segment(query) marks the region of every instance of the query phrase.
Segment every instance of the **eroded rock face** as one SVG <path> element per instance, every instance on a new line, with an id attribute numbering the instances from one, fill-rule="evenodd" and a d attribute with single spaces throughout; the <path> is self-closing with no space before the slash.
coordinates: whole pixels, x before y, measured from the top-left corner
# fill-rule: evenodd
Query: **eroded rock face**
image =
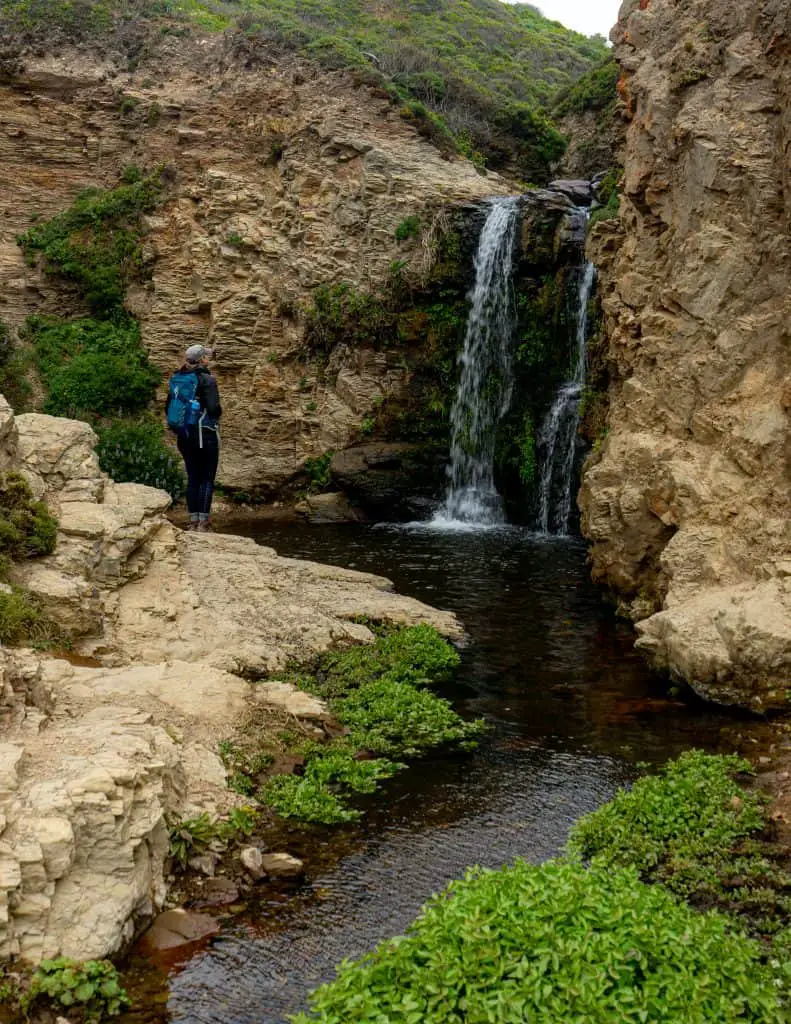
<path id="1" fill-rule="evenodd" d="M 657 665 L 685 679 L 707 698 L 759 708 L 783 703 L 791 674 L 788 641 L 791 601 L 784 571 L 791 553 L 790 487 L 791 401 L 788 155 L 791 101 L 788 4 L 767 0 L 744 4 L 699 0 L 680 6 L 670 0 L 626 0 L 612 39 L 624 72 L 619 89 L 629 113 L 620 235 L 606 224 L 595 229 L 591 249 L 597 263 L 614 377 L 608 435 L 587 467 L 580 500 L 585 534 L 593 541 L 594 576 L 620 594 L 624 609 L 639 623 L 640 645 Z"/>
<path id="2" fill-rule="evenodd" d="M 115 187 L 125 166 L 166 167 L 169 199 L 149 220 L 145 254 L 153 260 L 153 281 L 128 293 L 128 304 L 141 320 L 144 345 L 165 377 L 179 364 L 185 347 L 197 343 L 215 346 L 224 411 L 220 480 L 226 485 L 267 494 L 294 475 L 308 459 L 358 440 L 362 421 L 382 398 L 403 393 L 410 383 L 400 355 L 365 347 L 339 350 L 325 369 L 301 350 L 304 310 L 316 285 L 346 282 L 365 292 L 386 283 L 393 260 L 421 260 L 425 252 L 418 241 L 397 242 L 394 231 L 405 218 L 417 216 L 426 228 L 439 210 L 510 191 L 497 175 L 480 176 L 467 160 L 445 158 L 400 118 L 389 102 L 345 75 L 320 72 L 292 57 L 248 62 L 231 54 L 221 36 L 197 40 L 164 38 L 141 53 L 139 67 L 131 74 L 81 53 L 25 59 L 0 85 L 0 165 L 4 167 L 3 216 L 0 220 L 0 317 L 16 329 L 30 312 L 70 313 L 62 293 L 25 265 L 15 237 L 29 228 L 31 216 L 48 217 L 69 206 L 87 186 Z"/>

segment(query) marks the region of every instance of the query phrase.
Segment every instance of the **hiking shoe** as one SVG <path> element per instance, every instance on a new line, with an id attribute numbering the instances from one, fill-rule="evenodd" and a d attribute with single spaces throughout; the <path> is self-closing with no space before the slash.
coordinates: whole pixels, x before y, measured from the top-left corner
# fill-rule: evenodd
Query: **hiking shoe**
<path id="1" fill-rule="evenodd" d="M 202 520 L 197 523 L 196 528 L 197 532 L 212 532 L 212 528 L 210 522 L 207 520 Z"/>

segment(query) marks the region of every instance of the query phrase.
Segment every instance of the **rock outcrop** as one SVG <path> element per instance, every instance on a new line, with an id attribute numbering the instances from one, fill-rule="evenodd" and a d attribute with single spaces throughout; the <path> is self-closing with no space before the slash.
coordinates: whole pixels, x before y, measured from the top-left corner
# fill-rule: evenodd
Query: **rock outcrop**
<path id="1" fill-rule="evenodd" d="M 395 594 L 387 579 L 282 557 L 244 537 L 181 534 L 162 515 L 170 500 L 165 493 L 138 485 L 114 484 L 101 474 L 93 450 L 93 432 L 83 423 L 36 415 L 14 417 L 0 396 L 0 458 L 4 467 L 20 470 L 60 516 L 56 552 L 16 568 L 17 580 L 34 593 L 49 614 L 75 641 L 69 660 L 2 647 L 0 656 L 0 956 L 18 955 L 32 961 L 61 954 L 82 958 L 107 955 L 119 949 L 162 904 L 166 891 L 163 869 L 168 849 L 166 818 L 227 811 L 238 799 L 225 785 L 226 771 L 218 755 L 217 741 L 232 736 L 252 706 L 316 722 L 325 714 L 319 702 L 283 684 L 269 684 L 259 692 L 246 678 L 337 644 L 371 640 L 369 630 L 351 619 L 364 615 L 407 622 L 431 622 L 448 635 L 461 635 L 454 617 Z"/>
<path id="2" fill-rule="evenodd" d="M 637 621 L 639 644 L 656 666 L 684 679 L 706 698 L 760 709 L 786 705 L 791 673 L 791 477 L 791 383 L 788 147 L 791 143 L 791 25 L 788 4 L 774 0 L 675 3 L 671 0 L 626 0 L 612 38 L 623 72 L 619 90 L 629 116 L 620 231 L 607 222 L 594 231 L 591 248 L 599 270 L 613 384 L 608 434 L 588 465 L 581 494 L 584 531 L 593 543 L 593 575 L 619 594 L 623 609 Z"/>
<path id="3" fill-rule="evenodd" d="M 68 207 L 87 186 L 115 187 L 125 166 L 165 167 L 169 198 L 149 219 L 145 253 L 154 263 L 150 284 L 129 291 L 128 304 L 141 321 L 143 342 L 164 377 L 176 367 L 185 347 L 198 342 L 215 347 L 225 414 L 220 479 L 226 486 L 267 494 L 297 473 L 307 459 L 358 441 L 363 418 L 384 398 L 402 395 L 410 384 L 401 353 L 341 346 L 327 366 L 302 348 L 304 310 L 316 285 L 346 282 L 365 292 L 388 282 L 392 261 L 425 259 L 422 242 L 395 239 L 396 227 L 408 217 L 418 217 L 426 229 L 440 211 L 510 190 L 498 175 L 480 176 L 469 161 L 444 156 L 400 117 L 387 98 L 355 83 L 350 74 L 321 72 L 296 58 L 236 56 L 219 34 L 202 39 L 163 36 L 140 53 L 133 73 L 82 52 L 5 62 L 0 81 L 0 165 L 4 169 L 0 248 L 0 318 L 16 329 L 30 312 L 66 313 L 63 296 L 25 265 L 15 237 L 29 228 L 31 219 L 49 217 Z"/>

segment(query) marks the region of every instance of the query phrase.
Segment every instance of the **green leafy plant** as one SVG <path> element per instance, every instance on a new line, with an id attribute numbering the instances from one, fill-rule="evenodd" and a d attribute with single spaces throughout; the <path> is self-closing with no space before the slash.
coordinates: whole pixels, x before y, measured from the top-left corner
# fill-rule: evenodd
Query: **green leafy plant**
<path id="1" fill-rule="evenodd" d="M 397 226 L 394 233 L 397 241 L 405 241 L 411 238 L 418 238 L 421 231 L 421 222 L 419 216 L 415 215 L 410 215 L 403 219 Z"/>
<path id="2" fill-rule="evenodd" d="M 94 314 L 105 317 L 122 307 L 127 284 L 145 276 L 146 267 L 141 244 L 141 216 L 155 208 L 160 192 L 160 176 L 153 174 L 111 190 L 91 189 L 84 190 L 70 208 L 47 221 L 38 223 L 17 239 L 28 261 L 34 263 L 41 258 L 47 270 L 76 285 Z"/>
<path id="3" fill-rule="evenodd" d="M 185 480 L 180 458 L 164 441 L 164 428 L 160 422 L 152 418 L 143 418 L 138 420 L 117 420 L 109 425 L 98 428 L 97 452 L 101 469 L 119 483 L 130 482 L 140 483 L 167 491 L 177 501 L 185 492 Z"/>
<path id="4" fill-rule="evenodd" d="M 4 323 L 0 320 L 0 392 L 6 399 L 14 412 L 19 413 L 24 411 L 30 399 L 31 389 L 27 376 L 29 361 L 25 354 L 19 351 L 12 341 L 11 332 Z"/>
<path id="5" fill-rule="evenodd" d="M 49 554 L 55 549 L 58 524 L 44 503 L 34 499 L 27 481 L 20 474 L 11 471 L 0 474 L 0 556 L 15 560 Z"/>
<path id="6" fill-rule="evenodd" d="M 487 1021 L 583 1024 L 696 1024 L 700 1022 L 780 1024 L 787 1019 L 782 978 L 764 964 L 761 944 L 745 937 L 718 913 L 696 914 L 660 887 L 641 884 L 635 869 L 586 868 L 560 859 L 537 866 L 520 861 L 501 871 L 473 870 L 429 901 L 405 937 L 388 941 L 356 963 L 342 963 L 335 981 L 318 989 L 311 997 L 312 1012 L 293 1017 L 294 1024 L 346 1024 L 350 1021 L 386 1021 L 390 1024 L 483 1024 Z"/>
<path id="7" fill-rule="evenodd" d="M 261 798 L 280 816 L 309 822 L 335 824 L 357 820 L 362 816 L 359 811 L 348 807 L 345 801 L 351 793 L 373 793 L 379 780 L 390 777 L 403 766 L 384 759 L 357 760 L 353 748 L 342 745 L 328 748 L 317 747 L 309 755 L 302 775 L 282 775 L 273 777 L 261 791 Z"/>
<path id="8" fill-rule="evenodd" d="M 386 299 L 380 296 L 358 292 L 351 285 L 345 283 L 332 286 L 322 284 L 313 292 L 312 303 L 305 313 L 305 338 L 309 349 L 315 352 L 327 354 L 339 344 L 383 346 L 394 340 L 396 329 L 395 316 Z"/>
<path id="9" fill-rule="evenodd" d="M 318 457 L 306 459 L 303 467 L 308 479 L 308 493 L 315 493 L 324 489 L 330 484 L 332 476 L 331 469 L 331 464 L 334 451 L 330 450 Z"/>
<path id="10" fill-rule="evenodd" d="M 202 853 L 211 845 L 215 845 L 222 849 L 235 842 L 252 834 L 256 825 L 258 814 L 253 807 L 233 808 L 226 818 L 213 819 L 205 812 L 193 818 L 170 820 L 169 825 L 170 844 L 169 849 L 170 855 L 183 871 L 191 858 Z"/>
<path id="11" fill-rule="evenodd" d="M 116 969 L 107 960 L 91 960 L 80 962 L 64 957 L 51 960 L 44 960 L 33 975 L 29 989 L 21 999 L 21 1005 L 26 1014 L 35 1004 L 45 1000 L 68 1012 L 75 1010 L 81 1011 L 86 1021 L 99 1023 L 108 1017 L 117 1016 L 130 1005 L 130 1000 L 120 985 Z"/>
<path id="12" fill-rule="evenodd" d="M 745 926 L 757 936 L 776 932 L 791 912 L 791 874 L 786 870 L 784 851 L 767 842 L 766 802 L 760 794 L 748 792 L 737 782 L 737 775 L 752 772 L 749 764 L 735 756 L 714 756 L 691 750 L 666 766 L 659 775 L 639 780 L 630 791 L 622 791 L 610 803 L 582 819 L 571 831 L 569 851 L 583 859 L 611 867 L 634 866 L 646 880 L 659 882 L 698 907 L 716 906 L 740 917 Z"/>
<path id="13" fill-rule="evenodd" d="M 440 745 L 468 751 L 484 729 L 483 722 L 464 722 L 446 701 L 429 692 L 426 687 L 449 680 L 460 662 L 457 653 L 430 625 L 393 629 L 379 625 L 375 643 L 323 654 L 311 668 L 294 668 L 290 679 L 303 689 L 329 699 L 331 712 L 348 729 L 345 738 L 332 744 L 303 746 L 306 763 L 302 776 L 276 776 L 263 786 L 258 795 L 280 815 L 329 824 L 358 819 L 359 811 L 349 808 L 346 801 L 351 794 L 372 792 L 377 782 L 405 766 L 392 759 L 419 756 Z M 360 752 L 367 752 L 368 757 L 359 758 Z"/>

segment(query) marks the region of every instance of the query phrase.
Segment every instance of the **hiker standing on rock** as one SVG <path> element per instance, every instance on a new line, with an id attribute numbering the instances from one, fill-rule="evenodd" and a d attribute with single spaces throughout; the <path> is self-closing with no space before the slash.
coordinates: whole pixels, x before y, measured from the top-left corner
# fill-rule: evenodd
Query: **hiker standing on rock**
<path id="1" fill-rule="evenodd" d="M 186 350 L 184 363 L 169 380 L 166 413 L 168 426 L 177 435 L 177 446 L 184 460 L 187 476 L 186 500 L 190 518 L 189 529 L 204 532 L 210 531 L 210 513 L 218 464 L 220 443 L 218 423 L 222 413 L 217 382 L 207 366 L 214 353 L 201 345 L 193 345 Z"/>

